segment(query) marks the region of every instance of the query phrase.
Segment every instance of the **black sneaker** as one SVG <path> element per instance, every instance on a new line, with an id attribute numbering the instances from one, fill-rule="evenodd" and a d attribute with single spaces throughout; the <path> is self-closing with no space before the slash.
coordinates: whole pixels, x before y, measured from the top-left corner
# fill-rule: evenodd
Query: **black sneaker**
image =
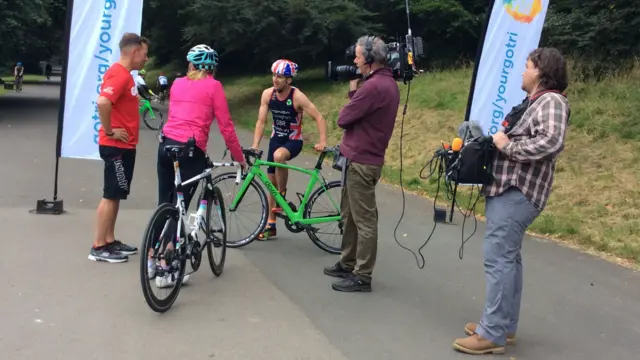
<path id="1" fill-rule="evenodd" d="M 132 255 L 137 253 L 138 249 L 135 247 L 125 244 L 118 240 L 115 240 L 115 241 L 106 245 L 109 249 L 109 250 L 114 252 L 118 252 L 125 255 Z"/>
<path id="2" fill-rule="evenodd" d="M 355 275 L 351 274 L 346 278 L 332 284 L 332 288 L 337 291 L 348 292 L 372 292 L 371 283 L 363 281 Z"/>
<path id="3" fill-rule="evenodd" d="M 128 256 L 118 252 L 115 252 L 107 247 L 109 246 L 107 245 L 96 248 L 92 247 L 88 256 L 88 259 L 94 261 L 102 261 L 112 263 L 117 263 L 124 262 L 128 261 Z"/>
<path id="4" fill-rule="evenodd" d="M 342 266 L 340 261 L 339 260 L 336 264 L 330 267 L 325 267 L 323 272 L 326 275 L 334 277 L 344 278 L 348 277 L 348 275 L 352 273 L 352 270 L 348 269 L 346 269 Z"/>

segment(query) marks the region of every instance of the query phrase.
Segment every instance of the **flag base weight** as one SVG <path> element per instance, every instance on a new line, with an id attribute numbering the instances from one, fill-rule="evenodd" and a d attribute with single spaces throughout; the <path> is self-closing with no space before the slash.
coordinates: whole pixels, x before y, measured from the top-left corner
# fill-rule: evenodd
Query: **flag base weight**
<path id="1" fill-rule="evenodd" d="M 446 209 L 438 208 L 436 208 L 434 212 L 434 222 L 439 223 L 447 223 L 447 214 Z"/>
<path id="2" fill-rule="evenodd" d="M 45 200 L 47 199 L 37 200 L 37 206 L 35 210 L 30 210 L 30 213 L 50 215 L 59 215 L 64 213 L 63 200 L 61 199 L 51 201 Z"/>

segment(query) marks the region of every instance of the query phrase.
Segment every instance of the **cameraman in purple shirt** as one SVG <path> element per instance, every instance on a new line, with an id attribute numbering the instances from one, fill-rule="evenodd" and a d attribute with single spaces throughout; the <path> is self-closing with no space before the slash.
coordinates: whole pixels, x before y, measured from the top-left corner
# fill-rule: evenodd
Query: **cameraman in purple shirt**
<path id="1" fill-rule="evenodd" d="M 363 79 L 351 80 L 349 94 L 350 102 L 341 110 L 337 123 L 344 131 L 340 149 L 343 156 L 347 159 L 344 171 L 345 180 L 342 192 L 341 211 L 344 224 L 341 258 L 335 265 L 323 269 L 326 275 L 343 279 L 332 284 L 333 289 L 339 291 L 371 291 L 372 274 L 376 259 L 378 236 L 378 214 L 375 193 L 375 188 L 380 178 L 387 148 L 392 135 L 400 101 L 400 92 L 391 69 L 386 66 L 387 56 L 387 45 L 377 37 L 360 37 L 356 43 L 354 63 L 363 75 Z"/>

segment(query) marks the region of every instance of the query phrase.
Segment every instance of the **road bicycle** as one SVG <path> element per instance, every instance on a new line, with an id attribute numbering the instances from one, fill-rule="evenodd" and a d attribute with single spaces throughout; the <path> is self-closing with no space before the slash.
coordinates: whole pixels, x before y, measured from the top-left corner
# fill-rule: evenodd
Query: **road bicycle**
<path id="1" fill-rule="evenodd" d="M 151 106 L 151 102 L 147 99 L 141 98 L 140 100 L 139 113 L 143 116 L 143 120 L 145 124 L 149 129 L 154 130 L 160 130 L 164 124 L 164 117 L 162 112 L 157 108 Z"/>
<path id="2" fill-rule="evenodd" d="M 203 250 L 206 246 L 210 268 L 217 278 L 222 274 L 226 258 L 226 216 L 224 203 L 220 189 L 212 184 L 211 172 L 218 167 L 238 166 L 237 177 L 239 182 L 242 173 L 239 162 L 223 163 L 212 163 L 207 156 L 207 168 L 200 174 L 182 183 L 178 158 L 186 151 L 193 153 L 196 143 L 192 138 L 186 145 L 168 145 L 164 147 L 165 152 L 172 158 L 174 165 L 176 193 L 176 204 L 164 203 L 157 207 L 150 219 L 144 234 L 142 246 L 143 250 L 140 265 L 140 278 L 144 297 L 148 305 L 153 311 L 162 313 L 167 311 L 174 303 L 178 295 L 185 276 L 195 272 L 200 268 Z M 199 206 L 197 212 L 188 216 L 184 200 L 184 187 L 195 182 L 202 182 L 204 185 L 197 198 Z M 169 274 L 170 283 L 176 283 L 166 299 L 159 299 L 152 291 L 150 281 L 157 276 L 163 277 Z M 192 272 L 185 274 L 186 260 L 190 261 Z M 219 224 L 211 224 L 212 214 L 219 219 Z M 221 253 L 218 260 L 214 255 L 214 249 L 220 249 Z M 200 229 L 204 234 L 204 239 L 200 239 L 198 235 Z M 149 274 L 151 268 L 154 274 Z M 172 222 L 178 225 L 172 226 Z"/>
<path id="3" fill-rule="evenodd" d="M 168 90 L 164 90 L 166 91 L 160 91 L 156 97 L 155 99 L 158 104 L 163 105 L 164 105 L 168 97 Z"/>
<path id="4" fill-rule="evenodd" d="M 17 92 L 21 92 L 23 87 L 22 85 L 23 83 L 23 76 L 19 76 L 21 77 L 15 77 L 14 82 L 14 91 Z"/>
<path id="5" fill-rule="evenodd" d="M 338 254 L 342 251 L 339 246 L 330 246 L 318 237 L 319 229 L 313 225 L 328 223 L 337 223 L 339 230 L 339 235 L 343 234 L 343 225 L 340 212 L 340 199 L 333 199 L 328 191 L 334 188 L 341 188 L 341 181 L 326 181 L 321 173 L 323 162 L 327 154 L 332 154 L 337 157 L 339 151 L 337 147 L 327 147 L 320 153 L 315 167 L 311 170 L 291 165 L 265 161 L 261 160 L 263 150 L 246 149 L 242 150 L 245 156 L 249 169 L 242 182 L 236 178 L 235 185 L 239 185 L 239 190 L 227 207 L 230 213 L 236 212 L 249 188 L 253 189 L 259 194 L 261 217 L 256 229 L 251 232 L 249 236 L 236 240 L 227 239 L 227 246 L 233 248 L 243 247 L 254 241 L 265 228 L 268 218 L 268 202 L 264 187 L 274 196 L 277 204 L 283 211 L 275 214 L 278 218 L 284 219 L 286 228 L 293 233 L 299 233 L 305 231 L 313 243 L 322 250 L 332 254 Z M 299 200 L 298 206 L 286 200 L 280 193 L 261 168 L 269 166 L 279 167 L 306 174 L 309 178 L 304 194 L 296 193 Z M 328 195 L 330 205 L 327 216 L 311 216 L 314 206 L 323 195 Z M 221 182 L 235 177 L 234 173 L 223 173 L 213 178 L 212 183 L 218 187 Z M 315 188 L 319 181 L 321 186 Z"/>

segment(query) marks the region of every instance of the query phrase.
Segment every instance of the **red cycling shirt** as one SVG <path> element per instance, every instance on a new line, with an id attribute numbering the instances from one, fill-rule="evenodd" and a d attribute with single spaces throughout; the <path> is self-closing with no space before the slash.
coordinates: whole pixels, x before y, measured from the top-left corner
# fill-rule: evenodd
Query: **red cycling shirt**
<path id="1" fill-rule="evenodd" d="M 115 63 L 105 72 L 101 88 L 100 95 L 112 101 L 111 122 L 112 131 L 116 128 L 123 128 L 129 134 L 129 140 L 125 142 L 113 139 L 106 136 L 102 127 L 99 129 L 99 145 L 110 146 L 121 148 L 128 148 L 135 149 L 139 139 L 139 130 L 140 120 L 138 110 L 138 95 L 134 80 L 130 73 L 124 66 L 119 63 Z"/>

